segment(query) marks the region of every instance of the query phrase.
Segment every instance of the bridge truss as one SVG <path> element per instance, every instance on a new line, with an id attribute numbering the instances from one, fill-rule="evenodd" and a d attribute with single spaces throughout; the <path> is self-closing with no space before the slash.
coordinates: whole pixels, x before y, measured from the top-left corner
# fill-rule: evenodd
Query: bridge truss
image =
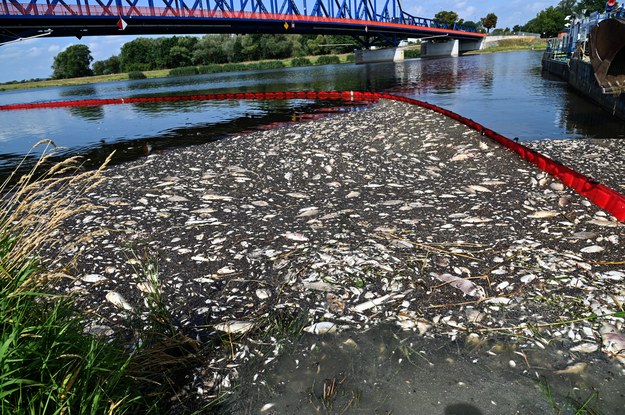
<path id="1" fill-rule="evenodd" d="M 475 28 L 458 26 L 449 27 L 440 21 L 413 16 L 405 11 L 400 0 L 141 0 L 99 0 L 75 0 L 75 4 L 64 0 L 30 0 L 27 4 L 14 0 L 0 0 L 0 44 L 29 37 L 50 36 L 73 36 L 77 37 L 128 34 L 134 35 L 163 34 L 252 33 L 340 34 L 355 36 L 365 47 L 377 44 L 397 45 L 401 39 L 410 37 L 445 36 L 460 39 L 480 39 L 483 35 L 475 32 Z"/>

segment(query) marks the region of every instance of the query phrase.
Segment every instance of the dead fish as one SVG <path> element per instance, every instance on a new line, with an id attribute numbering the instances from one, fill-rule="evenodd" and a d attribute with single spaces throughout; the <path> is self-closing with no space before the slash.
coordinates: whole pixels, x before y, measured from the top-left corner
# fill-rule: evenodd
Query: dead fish
<path id="1" fill-rule="evenodd" d="M 450 274 L 440 274 L 432 273 L 431 275 L 441 281 L 449 283 L 451 286 L 460 290 L 465 294 L 473 297 L 482 298 L 480 299 L 486 298 L 486 294 L 483 288 L 477 285 L 471 281 L 466 279 L 461 278 Z"/>
<path id="2" fill-rule="evenodd" d="M 226 322 L 218 324 L 213 327 L 219 331 L 234 334 L 241 334 L 245 333 L 249 331 L 253 328 L 254 324 L 250 322 L 240 321 L 229 321 L 231 322 Z"/>
<path id="3" fill-rule="evenodd" d="M 133 307 L 124 299 L 122 295 L 114 291 L 111 291 L 106 294 L 106 299 L 110 302 L 115 306 L 121 309 L 127 310 L 128 311 L 132 311 Z"/>
<path id="4" fill-rule="evenodd" d="M 313 334 L 321 335 L 324 334 L 331 334 L 336 333 L 337 329 L 337 325 L 332 322 L 320 322 L 304 328 L 303 331 Z"/>
<path id="5" fill-rule="evenodd" d="M 208 193 L 210 194 L 204 194 L 202 197 L 203 200 L 214 201 L 231 201 L 233 198 L 229 196 L 220 195 L 214 194 Z"/>
<path id="6" fill-rule="evenodd" d="M 545 218 L 550 218 L 555 217 L 559 215 L 559 213 L 554 211 L 536 211 L 527 217 L 532 218 L 540 219 Z"/>
<path id="7" fill-rule="evenodd" d="M 290 240 L 303 242 L 304 241 L 308 241 L 307 237 L 300 233 L 294 232 L 287 232 L 281 235 Z"/>

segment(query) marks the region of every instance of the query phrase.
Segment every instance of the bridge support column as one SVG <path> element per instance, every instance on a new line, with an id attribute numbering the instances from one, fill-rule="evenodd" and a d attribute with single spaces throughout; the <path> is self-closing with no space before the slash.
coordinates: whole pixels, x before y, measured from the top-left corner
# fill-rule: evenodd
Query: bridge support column
<path id="1" fill-rule="evenodd" d="M 421 55 L 423 58 L 442 57 L 450 56 L 452 57 L 456 57 L 465 52 L 475 50 L 479 50 L 483 48 L 483 39 L 475 40 L 468 40 L 450 39 L 443 42 L 426 41 L 422 43 L 422 51 Z"/>
<path id="2" fill-rule="evenodd" d="M 457 39 L 451 39 L 443 42 L 437 41 L 439 42 L 427 41 L 423 42 L 421 46 L 421 58 L 446 57 L 455 57 L 459 56 L 460 48 L 460 41 Z"/>
<path id="3" fill-rule="evenodd" d="M 388 49 L 365 50 L 355 50 L 355 63 L 357 64 L 379 62 L 396 62 L 404 60 L 404 53 L 403 49 L 397 48 L 386 48 Z"/>

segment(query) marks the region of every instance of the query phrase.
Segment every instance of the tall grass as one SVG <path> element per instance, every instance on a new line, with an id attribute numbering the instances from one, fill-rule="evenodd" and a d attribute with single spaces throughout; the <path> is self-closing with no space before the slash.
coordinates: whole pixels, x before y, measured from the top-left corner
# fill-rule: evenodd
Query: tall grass
<path id="1" fill-rule="evenodd" d="M 92 207 L 81 198 L 103 180 L 102 169 L 85 171 L 77 158 L 68 159 L 45 171 L 41 171 L 50 157 L 51 142 L 41 142 L 46 148 L 38 164 L 21 178 L 10 176 L 0 187 L 0 415 L 29 414 L 115 414 L 158 413 L 163 411 L 163 402 L 173 394 L 163 393 L 164 389 L 172 390 L 168 377 L 172 372 L 171 367 L 187 367 L 188 357 L 172 356 L 169 350 L 189 342 L 188 338 L 175 334 L 171 328 L 162 330 L 168 315 L 155 313 L 164 309 L 163 300 L 155 285 L 150 310 L 161 326 L 152 325 L 151 341 L 142 346 L 123 344 L 114 340 L 97 338 L 86 333 L 87 321 L 76 309 L 71 297 L 54 294 L 52 288 L 64 274 L 43 268 L 38 256 L 41 251 L 59 248 L 63 221 Z M 189 346 L 191 352 L 197 348 Z"/>

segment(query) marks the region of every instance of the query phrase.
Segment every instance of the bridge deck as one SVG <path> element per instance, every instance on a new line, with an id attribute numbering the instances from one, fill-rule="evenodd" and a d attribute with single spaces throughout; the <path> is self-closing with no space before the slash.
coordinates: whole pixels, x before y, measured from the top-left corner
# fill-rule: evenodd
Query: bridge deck
<path id="1" fill-rule="evenodd" d="M 186 7 L 183 2 L 175 7 L 166 2 L 166 7 L 145 7 L 134 5 L 102 5 L 68 4 L 56 2 L 38 5 L 35 0 L 28 4 L 4 0 L 0 4 L 0 43 L 22 37 L 48 35 L 53 36 L 91 36 L 114 35 L 237 33 L 337 34 L 372 37 L 378 36 L 397 39 L 412 37 L 447 36 L 451 38 L 478 40 L 486 35 L 459 26 L 449 27 L 435 20 L 415 17 L 403 12 L 399 17 L 376 15 L 376 18 L 352 18 L 347 12 L 340 17 L 325 15 L 305 15 L 292 8 L 286 9 L 291 13 L 276 13 L 240 10 L 191 8 Z M 118 26 L 122 18 L 126 26 L 123 30 Z"/>

